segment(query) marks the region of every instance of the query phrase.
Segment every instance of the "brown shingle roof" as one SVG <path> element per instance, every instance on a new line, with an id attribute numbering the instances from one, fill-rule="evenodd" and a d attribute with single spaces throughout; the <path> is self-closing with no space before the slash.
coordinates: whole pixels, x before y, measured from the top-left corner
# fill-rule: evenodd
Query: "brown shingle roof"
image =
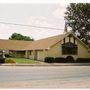
<path id="1" fill-rule="evenodd" d="M 44 39 L 33 41 L 26 41 L 12 40 L 0 40 L 0 49 L 9 50 L 21 50 L 19 51 L 24 50 L 38 50 L 47 49 L 54 45 L 62 40 L 64 39 L 62 38 L 64 38 L 70 34 L 71 34 L 71 32 L 67 32 L 69 33 L 64 34 L 51 37 L 49 37 Z M 74 37 L 75 37 L 81 42 L 81 40 L 79 39 L 72 33 Z M 85 47 L 86 45 L 82 42 L 82 43 Z"/>
<path id="2" fill-rule="evenodd" d="M 67 32 L 66 34 L 63 34 L 55 36 L 50 37 L 43 39 L 34 41 L 30 43 L 25 47 L 22 49 L 27 50 L 38 50 L 47 49 L 54 45 L 62 40 L 64 40 L 62 39 L 66 37 L 70 34 L 71 34 L 77 39 L 86 47 L 88 48 L 84 43 L 71 32 Z"/>
<path id="3" fill-rule="evenodd" d="M 7 50 L 24 50 L 25 47 L 33 41 L 27 41 L 15 40 L 6 40 L 0 39 L 0 49 Z"/>
<path id="4" fill-rule="evenodd" d="M 61 40 L 66 36 L 62 35 L 57 35 L 59 36 L 55 36 L 43 39 L 39 40 L 37 40 L 33 42 L 26 47 L 26 50 L 30 50 L 28 49 L 32 50 L 36 50 L 47 49 L 51 47 L 51 46 L 55 44 Z"/>
<path id="5" fill-rule="evenodd" d="M 9 50 L 37 50 L 46 49 L 50 47 L 61 40 L 65 37 L 64 33 L 63 35 L 59 35 L 51 37 L 46 38 L 44 39 L 33 41 L 23 41 L 19 40 L 21 41 L 17 40 L 0 40 L 0 49 Z"/>

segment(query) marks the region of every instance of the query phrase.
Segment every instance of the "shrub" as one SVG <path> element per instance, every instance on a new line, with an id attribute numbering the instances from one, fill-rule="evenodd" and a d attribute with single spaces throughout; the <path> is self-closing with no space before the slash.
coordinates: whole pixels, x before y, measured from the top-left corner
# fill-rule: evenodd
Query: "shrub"
<path id="1" fill-rule="evenodd" d="M 53 63 L 54 62 L 54 58 L 52 57 L 46 57 L 45 60 L 45 62 L 49 63 Z"/>
<path id="2" fill-rule="evenodd" d="M 56 57 L 54 61 L 56 63 L 65 63 L 66 61 L 66 59 L 62 57 Z"/>
<path id="3" fill-rule="evenodd" d="M 90 58 L 77 58 L 76 62 L 79 63 L 86 63 L 90 62 Z"/>
<path id="4" fill-rule="evenodd" d="M 10 54 L 5 54 L 5 57 L 9 58 L 10 56 Z"/>
<path id="5" fill-rule="evenodd" d="M 7 59 L 6 58 L 5 63 L 16 63 L 15 60 L 11 59 Z"/>
<path id="6" fill-rule="evenodd" d="M 69 63 L 74 63 L 75 61 L 73 57 L 71 56 L 67 56 L 66 58 L 66 62 Z"/>

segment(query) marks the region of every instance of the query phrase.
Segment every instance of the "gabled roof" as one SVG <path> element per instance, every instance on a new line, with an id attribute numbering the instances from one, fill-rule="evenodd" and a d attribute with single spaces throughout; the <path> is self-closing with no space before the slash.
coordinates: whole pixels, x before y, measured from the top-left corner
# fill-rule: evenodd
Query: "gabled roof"
<path id="1" fill-rule="evenodd" d="M 43 39 L 34 41 L 26 47 L 26 50 L 30 49 L 31 50 L 37 50 L 46 49 L 50 48 L 50 47 L 58 42 L 64 38 L 64 35 L 59 35 L 57 36 L 50 37 Z"/>
<path id="2" fill-rule="evenodd" d="M 54 45 L 62 40 L 66 37 L 71 34 L 78 40 L 87 48 L 88 48 L 84 43 L 71 32 L 68 32 L 68 33 L 55 36 L 49 37 L 47 38 L 34 41 L 26 41 L 12 40 L 0 40 L 0 49 L 9 50 L 20 50 L 18 51 L 25 50 L 41 50 L 50 48 Z"/>
<path id="3" fill-rule="evenodd" d="M 51 48 L 51 47 L 59 42 L 69 35 L 71 34 L 78 40 L 80 40 L 78 41 L 82 43 L 80 44 L 82 44 L 87 48 L 89 47 L 85 46 L 87 45 L 83 43 L 79 38 L 75 36 L 76 35 L 71 32 L 67 32 L 66 34 L 63 34 L 55 36 L 50 37 L 43 39 L 34 41 L 31 43 L 26 47 L 25 46 L 25 50 L 38 50 L 47 49 Z"/>
<path id="4" fill-rule="evenodd" d="M 84 43 L 73 33 L 71 33 L 78 41 L 88 49 L 90 48 Z"/>

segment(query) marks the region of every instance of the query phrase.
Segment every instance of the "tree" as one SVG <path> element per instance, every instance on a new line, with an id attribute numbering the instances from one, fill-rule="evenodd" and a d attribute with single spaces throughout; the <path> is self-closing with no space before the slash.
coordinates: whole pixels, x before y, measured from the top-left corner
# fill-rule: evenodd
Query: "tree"
<path id="1" fill-rule="evenodd" d="M 11 40 L 22 40 L 29 41 L 33 41 L 33 39 L 32 39 L 28 36 L 24 36 L 18 33 L 14 33 L 8 38 Z"/>
<path id="2" fill-rule="evenodd" d="M 74 32 L 76 35 L 78 31 L 78 36 L 82 41 L 88 45 L 90 45 L 89 41 L 90 43 L 90 3 L 81 3 L 75 4 L 77 3 L 72 3 L 67 7 L 67 11 L 65 13 L 66 17 L 65 15 L 66 22 L 67 20 L 67 25 L 71 27 L 73 32 Z"/>

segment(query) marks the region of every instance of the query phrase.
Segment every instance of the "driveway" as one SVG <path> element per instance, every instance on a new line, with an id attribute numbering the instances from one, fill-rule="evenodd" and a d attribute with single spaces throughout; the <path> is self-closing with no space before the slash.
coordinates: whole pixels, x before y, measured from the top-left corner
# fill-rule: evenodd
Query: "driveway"
<path id="1" fill-rule="evenodd" d="M 0 88 L 90 88 L 90 66 L 60 66 L 54 67 L 56 66 L 51 66 L 49 67 L 50 66 L 45 67 L 41 66 L 40 67 L 36 66 L 32 67 L 30 66 L 24 67 L 26 66 L 0 66 Z"/>

